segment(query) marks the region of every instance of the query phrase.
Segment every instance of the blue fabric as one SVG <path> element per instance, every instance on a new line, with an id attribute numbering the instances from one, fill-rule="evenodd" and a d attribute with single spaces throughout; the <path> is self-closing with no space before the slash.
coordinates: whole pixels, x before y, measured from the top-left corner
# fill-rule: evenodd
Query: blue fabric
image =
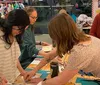
<path id="1" fill-rule="evenodd" d="M 87 72 L 87 73 L 82 70 L 81 69 L 78 73 L 82 75 L 84 75 L 93 76 L 91 72 Z"/>
<path id="2" fill-rule="evenodd" d="M 100 81 L 91 80 L 87 80 L 82 78 L 77 78 L 76 83 L 81 83 L 83 85 L 100 85 Z"/>
<path id="3" fill-rule="evenodd" d="M 44 79 L 49 75 L 50 71 L 40 70 L 36 73 L 38 73 L 43 74 L 39 77 L 43 79 Z M 27 68 L 26 67 L 26 71 L 31 71 L 33 69 Z"/>
<path id="4" fill-rule="evenodd" d="M 83 85 L 100 85 L 100 81 L 92 80 L 88 80 L 81 78 L 77 78 L 76 83 L 81 83 Z M 92 73 L 90 72 L 87 73 L 82 70 L 81 70 L 77 73 L 80 73 L 82 75 L 92 76 Z"/>
<path id="5" fill-rule="evenodd" d="M 75 22 L 76 22 L 76 18 L 77 18 L 74 14 L 70 14 L 70 15 L 74 21 Z"/>
<path id="6" fill-rule="evenodd" d="M 43 56 L 38 56 L 40 55 L 36 56 L 36 58 L 43 58 Z"/>
<path id="7" fill-rule="evenodd" d="M 43 74 L 39 77 L 43 79 L 44 79 L 49 75 L 50 71 L 39 70 L 38 73 Z"/>

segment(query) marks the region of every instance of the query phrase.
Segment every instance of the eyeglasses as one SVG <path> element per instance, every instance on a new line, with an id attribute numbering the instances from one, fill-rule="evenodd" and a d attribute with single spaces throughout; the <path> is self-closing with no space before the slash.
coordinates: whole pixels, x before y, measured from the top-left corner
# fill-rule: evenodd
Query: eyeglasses
<path id="1" fill-rule="evenodd" d="M 12 28 L 16 30 L 24 31 L 25 27 L 23 26 L 16 26 L 16 28 Z"/>
<path id="2" fill-rule="evenodd" d="M 39 17 L 35 17 L 29 16 L 33 19 L 37 19 Z"/>

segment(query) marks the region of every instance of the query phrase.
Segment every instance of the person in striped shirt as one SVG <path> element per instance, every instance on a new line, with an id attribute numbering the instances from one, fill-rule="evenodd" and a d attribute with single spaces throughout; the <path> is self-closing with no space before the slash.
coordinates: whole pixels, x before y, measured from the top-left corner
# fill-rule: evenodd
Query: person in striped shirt
<path id="1" fill-rule="evenodd" d="M 19 45 L 20 44 L 22 43 L 21 38 L 22 35 L 24 31 L 26 26 L 30 23 L 29 18 L 27 14 L 24 10 L 20 9 L 16 9 L 11 11 L 10 11 L 8 16 L 7 19 L 4 19 L 0 18 L 0 85 L 5 85 L 8 83 L 6 82 L 13 83 L 14 83 L 15 80 L 19 74 L 20 72 L 24 77 L 24 74 L 26 73 L 25 69 L 24 71 L 20 64 L 18 58 L 20 56 L 20 52 Z"/>

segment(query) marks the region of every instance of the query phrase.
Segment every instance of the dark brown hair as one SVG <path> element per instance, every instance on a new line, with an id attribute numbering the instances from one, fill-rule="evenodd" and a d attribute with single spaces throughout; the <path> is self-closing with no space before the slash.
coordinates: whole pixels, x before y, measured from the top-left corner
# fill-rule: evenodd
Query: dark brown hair
<path id="1" fill-rule="evenodd" d="M 4 31 L 3 39 L 4 37 L 5 42 L 11 45 L 12 44 L 9 38 L 9 35 L 13 34 L 12 33 L 12 28 L 13 30 L 12 26 L 21 26 L 23 30 L 23 32 L 21 34 L 17 35 L 16 34 L 16 39 L 19 44 L 23 43 L 22 42 L 21 38 L 26 26 L 29 25 L 30 21 L 29 22 L 29 18 L 26 12 L 22 9 L 16 9 L 11 11 L 10 11 L 7 18 L 5 19 L 0 19 L 0 28 L 1 26 L 3 33 Z"/>
<path id="2" fill-rule="evenodd" d="M 48 29 L 49 27 L 49 32 L 50 36 L 53 40 L 54 41 L 55 41 L 57 47 L 57 51 L 59 56 L 63 56 L 61 55 L 69 52 L 70 52 L 74 45 L 77 44 L 82 41 L 90 40 L 90 37 L 85 35 L 85 33 L 84 33 L 77 28 L 76 25 L 73 20 L 68 14 L 63 13 L 61 14 L 56 15 L 53 19 L 51 19 L 50 23 L 49 21 Z"/>

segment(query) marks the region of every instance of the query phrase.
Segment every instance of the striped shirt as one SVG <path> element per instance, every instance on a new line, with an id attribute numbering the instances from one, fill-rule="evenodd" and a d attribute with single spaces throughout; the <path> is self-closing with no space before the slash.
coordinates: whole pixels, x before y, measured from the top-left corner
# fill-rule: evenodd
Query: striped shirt
<path id="1" fill-rule="evenodd" d="M 14 82 L 16 78 L 19 74 L 17 67 L 17 60 L 20 54 L 20 51 L 18 43 L 17 43 L 15 38 L 14 41 L 12 44 L 10 48 L 9 49 L 9 45 L 4 41 L 2 37 L 3 33 L 4 32 L 0 31 L 0 73 L 1 73 L 5 76 L 8 81 L 8 82 L 13 83 Z"/>

